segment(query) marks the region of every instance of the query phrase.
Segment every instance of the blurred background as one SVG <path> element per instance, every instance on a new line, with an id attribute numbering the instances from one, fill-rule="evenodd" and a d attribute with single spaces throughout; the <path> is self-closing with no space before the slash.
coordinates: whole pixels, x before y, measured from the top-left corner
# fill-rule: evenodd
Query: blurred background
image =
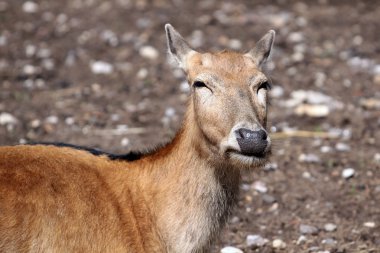
<path id="1" fill-rule="evenodd" d="M 291 1 L 237 0 L 233 1 L 135 0 L 91 0 L 41 1 L 0 0 L 0 145 L 12 145 L 33 141 L 56 141 L 88 146 L 118 153 L 149 147 L 169 140 L 180 126 L 189 90 L 182 72 L 168 65 L 164 25 L 169 22 L 199 51 L 228 49 L 246 52 L 270 29 L 275 29 L 277 34 L 272 57 L 264 69 L 274 84 L 271 93 L 270 128 L 275 144 L 271 163 L 261 170 L 245 173 L 238 208 L 213 248 L 213 252 L 219 252 L 226 246 L 233 246 L 245 252 L 380 252 L 380 17 L 380 1 Z"/>

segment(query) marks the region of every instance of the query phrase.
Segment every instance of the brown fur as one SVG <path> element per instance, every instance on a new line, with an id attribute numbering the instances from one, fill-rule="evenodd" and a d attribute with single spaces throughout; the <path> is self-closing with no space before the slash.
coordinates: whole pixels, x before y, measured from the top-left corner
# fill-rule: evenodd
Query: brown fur
<path id="1" fill-rule="evenodd" d="M 232 158 L 226 153 L 221 153 L 219 146 L 234 125 L 242 120 L 264 125 L 266 121 L 266 109 L 256 103 L 254 87 L 266 78 L 249 57 L 230 52 L 223 52 L 216 54 L 192 54 L 186 61 L 189 83 L 202 76 L 204 82 L 213 87 L 213 95 L 211 99 L 207 90 L 193 90 L 188 108 L 182 128 L 170 144 L 154 153 L 135 161 L 110 160 L 106 155 L 96 156 L 88 152 L 67 147 L 58 147 L 45 145 L 0 147 L 0 252 L 182 252 L 207 252 L 211 241 L 224 224 L 236 200 L 239 186 L 241 168 L 254 168 L 264 163 L 265 159 L 258 163 L 252 162 L 247 163 Z"/>

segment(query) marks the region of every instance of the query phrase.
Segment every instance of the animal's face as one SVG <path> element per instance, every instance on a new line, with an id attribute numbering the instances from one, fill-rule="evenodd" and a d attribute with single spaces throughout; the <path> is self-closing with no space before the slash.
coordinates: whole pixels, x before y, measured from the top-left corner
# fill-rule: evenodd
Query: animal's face
<path id="1" fill-rule="evenodd" d="M 241 167 L 250 167 L 256 165 L 262 165 L 267 159 L 270 150 L 271 142 L 266 129 L 268 97 L 268 90 L 269 86 L 267 77 L 260 70 L 261 63 L 268 55 L 273 42 L 274 32 L 270 32 L 260 41 L 255 49 L 246 55 L 242 54 L 224 51 L 216 54 L 208 53 L 202 54 L 192 50 L 180 57 L 178 55 L 188 44 L 182 44 L 177 48 L 173 48 L 176 53 L 178 60 L 187 74 L 192 93 L 192 105 L 195 121 L 211 149 L 223 159 Z M 170 40 L 174 41 L 172 32 L 168 37 L 170 50 Z"/>

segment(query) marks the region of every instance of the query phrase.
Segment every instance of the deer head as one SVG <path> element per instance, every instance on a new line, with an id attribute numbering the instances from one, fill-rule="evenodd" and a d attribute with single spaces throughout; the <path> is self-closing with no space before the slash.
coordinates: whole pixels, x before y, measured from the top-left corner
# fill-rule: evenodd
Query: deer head
<path id="1" fill-rule="evenodd" d="M 191 95 L 189 109 L 193 117 L 192 127 L 198 128 L 200 134 L 199 142 L 205 141 L 199 145 L 201 151 L 210 154 L 216 161 L 225 161 L 240 167 L 254 167 L 265 163 L 270 152 L 271 141 L 266 129 L 267 121 L 268 93 L 269 85 L 268 79 L 261 70 L 261 66 L 269 56 L 276 33 L 272 29 L 260 40 L 252 50 L 245 54 L 227 51 L 215 53 L 200 53 L 192 49 L 179 33 L 169 23 L 165 27 L 169 52 L 174 59 L 185 72 L 191 89 Z"/>

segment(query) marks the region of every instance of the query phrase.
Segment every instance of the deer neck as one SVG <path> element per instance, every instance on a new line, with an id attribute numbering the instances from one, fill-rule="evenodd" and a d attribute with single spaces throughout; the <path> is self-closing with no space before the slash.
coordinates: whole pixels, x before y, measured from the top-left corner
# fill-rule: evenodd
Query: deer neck
<path id="1" fill-rule="evenodd" d="M 220 231 L 236 201 L 239 187 L 240 175 L 238 170 L 217 161 L 213 155 L 213 151 L 208 149 L 209 145 L 196 124 L 194 115 L 191 110 L 186 115 L 182 129 L 178 133 L 171 144 L 162 149 L 151 157 L 147 157 L 154 168 L 148 168 L 150 180 L 143 180 L 155 197 L 150 201 L 154 205 L 153 209 L 157 219 L 157 227 L 165 241 L 169 242 L 168 251 L 173 252 L 197 252 L 208 246 L 215 235 Z"/>

